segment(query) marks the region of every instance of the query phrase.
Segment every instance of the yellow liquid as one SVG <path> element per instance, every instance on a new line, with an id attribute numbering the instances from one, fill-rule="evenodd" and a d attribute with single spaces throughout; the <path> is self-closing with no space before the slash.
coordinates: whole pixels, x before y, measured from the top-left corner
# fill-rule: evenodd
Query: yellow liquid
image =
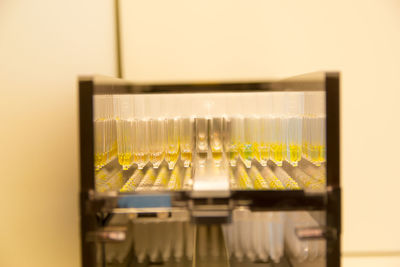
<path id="1" fill-rule="evenodd" d="M 132 165 L 133 161 L 132 153 L 119 153 L 118 155 L 118 159 L 119 163 L 123 168 L 125 170 L 130 169 L 128 168 Z"/>
<path id="2" fill-rule="evenodd" d="M 308 147 L 308 143 L 307 142 L 303 142 L 302 148 L 302 152 L 306 159 L 307 158 L 308 160 L 309 156 L 308 149 L 309 149 Z"/>
<path id="3" fill-rule="evenodd" d="M 150 161 L 152 164 L 154 168 L 158 168 L 162 161 L 163 161 L 164 157 L 164 152 L 158 152 L 156 153 L 151 153 L 150 156 Z"/>
<path id="4" fill-rule="evenodd" d="M 273 143 L 272 145 L 271 143 L 271 157 L 272 161 L 274 161 L 278 166 L 282 166 L 283 156 L 283 148 L 282 144 Z"/>
<path id="5" fill-rule="evenodd" d="M 142 169 L 147 163 L 149 159 L 149 154 L 147 153 L 134 153 L 134 159 L 137 164 L 139 169 Z"/>
<path id="6" fill-rule="evenodd" d="M 179 155 L 179 151 L 167 151 L 165 158 L 168 164 L 170 169 L 172 169 L 175 165 L 178 159 Z"/>
<path id="7" fill-rule="evenodd" d="M 232 166 L 236 166 L 238 155 L 239 157 L 239 152 L 236 150 L 232 150 L 228 152 L 228 155 L 231 167 Z"/>
<path id="8" fill-rule="evenodd" d="M 192 153 L 189 149 L 189 151 L 182 151 L 181 154 L 181 158 L 184 163 L 185 168 L 186 167 L 189 167 L 191 163 L 192 159 Z"/>
<path id="9" fill-rule="evenodd" d="M 208 152 L 206 151 L 198 151 L 197 153 L 197 157 L 199 161 L 200 166 L 204 166 L 204 165 L 206 161 L 208 156 Z"/>
<path id="10" fill-rule="evenodd" d="M 319 150 L 319 146 L 317 145 L 310 145 L 309 148 L 309 159 L 318 166 L 320 165 L 320 164 L 319 157 L 320 159 Z"/>
<path id="11" fill-rule="evenodd" d="M 297 166 L 298 161 L 300 161 L 301 157 L 301 149 L 300 145 L 289 145 L 289 157 L 288 161 L 294 166 Z"/>
<path id="12" fill-rule="evenodd" d="M 325 156 L 326 155 L 325 146 L 321 145 L 319 145 L 318 148 L 318 158 L 319 162 L 324 162 L 326 161 Z"/>
<path id="13" fill-rule="evenodd" d="M 223 151 L 212 151 L 212 155 L 214 162 L 215 160 L 216 165 L 220 165 L 219 164 L 222 160 L 223 153 L 221 152 Z"/>
<path id="14" fill-rule="evenodd" d="M 246 166 L 248 169 L 251 165 L 251 162 L 254 156 L 254 154 L 253 145 L 249 143 L 246 143 L 242 145 L 241 144 L 240 155 L 243 161 L 243 162 Z"/>

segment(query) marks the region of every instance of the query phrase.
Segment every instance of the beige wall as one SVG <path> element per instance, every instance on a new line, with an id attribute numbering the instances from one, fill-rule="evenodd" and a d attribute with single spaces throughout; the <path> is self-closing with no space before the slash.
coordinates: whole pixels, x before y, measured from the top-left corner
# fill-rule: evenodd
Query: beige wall
<path id="1" fill-rule="evenodd" d="M 78 201 L 78 138 L 77 115 L 77 75 L 96 73 L 115 75 L 113 12 L 112 1 L 104 0 L 36 1 L 0 0 L 0 142 L 1 146 L 0 161 L 0 208 L 1 212 L 0 225 L 0 266 L 9 267 L 35 266 L 46 267 L 62 266 L 69 267 L 80 265 Z"/>
<path id="2" fill-rule="evenodd" d="M 122 17 L 125 77 L 139 81 L 170 80 L 205 80 L 279 77 L 319 70 L 340 70 L 342 74 L 342 169 L 343 201 L 343 249 L 345 253 L 378 251 L 400 251 L 400 216 L 398 211 L 400 179 L 397 166 L 398 159 L 400 128 L 397 124 L 400 107 L 397 103 L 400 97 L 400 2 L 395 0 L 319 1 L 265 1 L 138 1 L 122 0 Z"/>

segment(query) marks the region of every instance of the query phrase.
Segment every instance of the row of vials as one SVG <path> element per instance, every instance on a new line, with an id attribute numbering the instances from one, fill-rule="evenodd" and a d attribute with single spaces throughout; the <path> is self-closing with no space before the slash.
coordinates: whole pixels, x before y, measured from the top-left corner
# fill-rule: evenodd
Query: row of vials
<path id="1" fill-rule="evenodd" d="M 155 169 L 165 160 L 171 170 L 180 157 L 185 166 L 190 166 L 194 157 L 204 158 L 210 150 L 216 163 L 220 164 L 223 153 L 234 167 L 238 159 L 242 160 L 246 167 L 250 167 L 253 159 L 265 166 L 269 159 L 279 165 L 286 161 L 295 166 L 302 156 L 319 166 L 325 159 L 325 123 L 324 96 L 323 92 L 313 93 L 294 92 L 286 93 L 273 93 L 197 94 L 95 96 L 95 114 L 94 118 L 95 140 L 95 165 L 98 170 L 117 154 L 123 169 L 127 169 L 135 163 L 140 170 L 150 162 Z"/>
<path id="2" fill-rule="evenodd" d="M 231 223 L 222 225 L 222 234 L 219 225 L 215 224 L 201 225 L 196 225 L 189 223 L 187 218 L 177 216 L 164 219 L 154 218 L 138 218 L 130 219 L 126 216 L 120 217 L 116 216 L 111 220 L 111 224 L 124 224 L 128 225 L 126 241 L 121 243 L 107 243 L 105 249 L 107 263 L 127 263 L 129 255 L 134 255 L 138 263 L 148 262 L 158 264 L 169 261 L 180 262 L 191 262 L 196 252 L 196 261 L 204 261 L 211 262 L 219 258 L 234 260 L 241 262 L 245 261 L 256 262 L 271 262 L 279 263 L 285 254 L 291 260 L 299 262 L 311 262 L 324 259 L 326 252 L 326 243 L 322 240 L 301 240 L 296 236 L 295 229 L 299 227 L 318 227 L 317 221 L 307 212 L 252 212 L 245 208 L 238 208 L 233 211 Z"/>

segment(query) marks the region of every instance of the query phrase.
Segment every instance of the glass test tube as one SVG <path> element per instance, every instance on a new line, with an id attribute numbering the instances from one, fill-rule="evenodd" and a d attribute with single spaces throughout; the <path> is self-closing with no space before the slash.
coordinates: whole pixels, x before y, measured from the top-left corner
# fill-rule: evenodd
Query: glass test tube
<path id="1" fill-rule="evenodd" d="M 198 117 L 195 119 L 196 125 L 196 152 L 198 160 L 198 162 L 200 166 L 204 166 L 207 159 L 208 151 L 208 119 L 205 117 Z"/>
<path id="2" fill-rule="evenodd" d="M 271 140 L 270 149 L 271 157 L 272 161 L 279 166 L 282 166 L 282 163 L 285 158 L 286 152 L 286 138 L 287 134 L 286 119 L 283 113 L 284 103 L 284 99 L 285 93 L 279 92 L 275 92 L 277 93 L 273 93 L 272 98 L 273 114 L 270 121 L 271 130 L 270 134 Z"/>
<path id="3" fill-rule="evenodd" d="M 172 170 L 176 164 L 178 160 L 179 156 L 179 121 L 180 123 L 179 118 L 168 118 L 166 122 L 167 128 L 167 138 L 166 155 L 165 157 L 168 164 L 169 169 Z"/>
<path id="4" fill-rule="evenodd" d="M 163 118 L 152 118 L 149 123 L 150 123 L 150 140 L 149 147 L 150 157 L 150 161 L 152 164 L 154 168 L 158 168 L 164 159 L 165 151 L 165 119 Z"/>
<path id="5" fill-rule="evenodd" d="M 116 125 L 117 143 L 117 151 L 119 164 L 122 166 L 123 170 L 127 170 L 133 163 L 133 151 L 135 131 L 135 125 L 133 117 L 134 115 L 134 101 L 133 96 L 127 95 L 121 95 L 115 96 L 114 103 L 114 108 Z"/>
<path id="6" fill-rule="evenodd" d="M 218 166 L 221 164 L 223 157 L 223 118 L 221 117 L 214 117 L 210 119 L 210 144 L 213 160 L 216 166 Z"/>
<path id="7" fill-rule="evenodd" d="M 184 117 L 186 118 L 181 118 L 180 123 L 180 140 L 181 158 L 184 164 L 184 167 L 190 167 L 192 160 L 192 156 L 194 144 L 193 132 L 194 124 L 194 118 L 190 117 Z"/>
<path id="8" fill-rule="evenodd" d="M 286 160 L 292 165 L 296 167 L 301 158 L 302 150 L 302 129 L 304 93 L 298 92 L 291 92 L 286 94 L 286 100 L 285 107 L 286 105 L 287 123 L 287 151 Z"/>
<path id="9" fill-rule="evenodd" d="M 163 97 L 163 107 L 167 108 L 165 113 L 167 117 L 166 120 L 166 152 L 165 159 L 168 164 L 169 169 L 172 170 L 176 164 L 179 158 L 180 138 L 180 132 L 179 134 L 180 126 L 180 121 L 177 102 L 176 100 L 177 96 L 175 95 L 167 95 Z"/>
<path id="10" fill-rule="evenodd" d="M 185 168 L 190 167 L 192 163 L 193 154 L 194 146 L 194 125 L 195 115 L 193 112 L 194 104 L 192 100 L 192 96 L 184 94 L 178 97 L 181 117 L 180 120 L 180 145 L 181 159 L 183 162 Z"/>

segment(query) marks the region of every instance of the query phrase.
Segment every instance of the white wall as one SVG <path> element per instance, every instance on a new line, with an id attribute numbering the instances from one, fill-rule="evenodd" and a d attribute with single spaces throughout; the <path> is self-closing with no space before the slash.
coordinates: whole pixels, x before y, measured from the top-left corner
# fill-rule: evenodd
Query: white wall
<path id="1" fill-rule="evenodd" d="M 0 142 L 1 146 L 0 161 L 0 208 L 1 212 L 0 225 L 0 266 L 15 267 L 26 266 L 55 267 L 64 266 L 68 267 L 80 265 L 80 257 L 78 193 L 78 139 L 77 104 L 77 76 L 81 74 L 101 73 L 108 75 L 115 75 L 113 1 L 101 0 L 46 1 L 0 0 Z"/>
<path id="2" fill-rule="evenodd" d="M 322 1 L 318 0 L 292 1 L 178 1 L 138 1 L 124 0 L 122 4 L 122 18 L 125 78 L 141 81 L 174 80 L 203 80 L 264 78 L 285 76 L 319 70 L 340 70 L 342 74 L 342 168 L 343 204 L 343 249 L 344 253 L 363 252 L 400 251 L 400 215 L 398 206 L 400 202 L 398 160 L 400 128 L 398 123 L 400 88 L 400 2 L 395 0 L 382 0 L 350 1 L 342 0 Z"/>

